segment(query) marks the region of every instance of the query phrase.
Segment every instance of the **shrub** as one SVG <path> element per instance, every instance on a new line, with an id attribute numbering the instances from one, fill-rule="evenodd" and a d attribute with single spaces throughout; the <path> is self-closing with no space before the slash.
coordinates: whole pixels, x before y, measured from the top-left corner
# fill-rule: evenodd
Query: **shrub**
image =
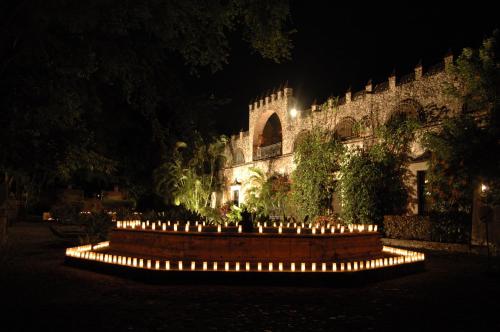
<path id="1" fill-rule="evenodd" d="M 434 212 L 430 214 L 431 226 L 431 240 L 436 242 L 459 243 L 468 243 L 470 239 L 471 225 L 471 215 L 464 212 Z"/>
<path id="2" fill-rule="evenodd" d="M 400 162 L 391 154 L 387 153 L 382 156 L 376 155 L 371 151 L 358 150 L 359 151 L 346 155 L 346 159 L 341 168 L 340 188 L 342 197 L 342 215 L 346 222 L 350 223 L 373 224 L 382 224 L 383 216 L 389 214 L 397 214 L 401 212 L 402 207 L 406 207 L 407 197 L 407 191 L 403 180 L 406 169 L 400 166 Z"/>
<path id="3" fill-rule="evenodd" d="M 111 218 L 106 212 L 100 212 L 96 213 L 92 212 L 94 213 L 80 215 L 78 222 L 83 226 L 84 230 L 84 235 L 80 237 L 80 241 L 82 244 L 95 243 L 107 240 L 109 232 L 114 223 L 111 222 Z"/>
<path id="4" fill-rule="evenodd" d="M 450 213 L 438 213 L 434 212 L 428 216 L 410 216 L 388 215 L 384 217 L 384 231 L 386 236 L 390 238 L 413 240 L 431 241 L 449 243 L 468 243 L 470 238 L 471 220 L 470 215 L 458 212 Z"/>
<path id="5" fill-rule="evenodd" d="M 385 215 L 383 224 L 386 237 L 400 239 L 431 241 L 431 225 L 429 217 L 418 216 Z"/>
<path id="6" fill-rule="evenodd" d="M 83 207 L 83 203 L 78 203 L 58 202 L 52 206 L 50 211 L 53 218 L 63 223 L 73 223 L 77 222 L 80 215 L 80 211 L 81 211 Z"/>

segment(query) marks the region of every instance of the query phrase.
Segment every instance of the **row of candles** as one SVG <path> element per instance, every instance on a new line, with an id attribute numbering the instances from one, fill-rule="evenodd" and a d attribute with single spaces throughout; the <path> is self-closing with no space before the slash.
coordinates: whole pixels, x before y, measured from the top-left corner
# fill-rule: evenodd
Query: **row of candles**
<path id="1" fill-rule="evenodd" d="M 109 246 L 109 242 L 104 242 L 94 246 L 84 246 L 69 248 L 65 251 L 67 256 L 79 259 L 96 261 L 104 263 L 126 266 L 136 268 L 159 270 L 198 271 L 214 271 L 237 272 L 241 271 L 256 272 L 347 272 L 374 269 L 391 266 L 422 261 L 425 259 L 424 254 L 407 250 L 389 247 L 384 247 L 382 251 L 396 255 L 398 256 L 364 260 L 360 260 L 348 262 L 317 263 L 295 262 L 288 263 L 278 262 L 249 262 L 185 261 L 168 261 L 156 260 L 102 253 L 94 251 Z"/>
<path id="2" fill-rule="evenodd" d="M 269 225 L 266 223 L 258 223 L 256 228 L 259 233 L 281 233 L 285 232 L 289 233 L 306 234 L 323 234 L 363 232 L 377 232 L 377 225 L 351 224 L 346 226 L 339 224 L 329 224 L 322 226 L 318 224 L 276 223 Z M 134 220 L 128 221 L 117 221 L 116 228 L 121 229 L 164 231 L 183 231 L 188 232 L 192 231 L 197 232 L 209 231 L 226 232 L 235 232 L 242 233 L 243 229 L 241 225 L 236 226 L 220 225 L 215 226 L 207 225 L 203 222 L 196 221 L 193 225 L 189 221 L 183 224 L 176 222 L 162 222 L 160 221 L 154 222 Z"/>

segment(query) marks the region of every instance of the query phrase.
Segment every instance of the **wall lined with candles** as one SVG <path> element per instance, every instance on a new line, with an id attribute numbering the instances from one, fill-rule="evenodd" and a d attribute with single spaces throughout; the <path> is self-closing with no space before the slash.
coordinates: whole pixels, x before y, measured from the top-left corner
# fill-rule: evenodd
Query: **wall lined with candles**
<path id="1" fill-rule="evenodd" d="M 335 224 L 329 224 L 323 225 L 311 223 L 282 223 L 284 222 L 269 224 L 266 222 L 262 223 L 258 222 L 253 233 L 266 234 L 298 234 L 323 235 L 350 233 L 373 233 L 378 231 L 377 225 L 351 224 L 347 225 Z M 195 221 L 194 224 L 189 221 L 184 223 L 168 221 L 157 221 L 155 222 L 135 220 L 116 221 L 116 228 L 118 229 L 166 232 L 196 232 L 200 233 L 204 232 L 213 233 L 242 233 L 242 225 L 231 226 L 226 223 L 223 225 L 208 225 L 204 222 Z"/>
<path id="2" fill-rule="evenodd" d="M 202 261 L 184 261 L 180 260 L 174 261 L 166 261 L 106 253 L 105 251 L 109 246 L 109 242 L 103 242 L 93 246 L 89 245 L 70 248 L 66 249 L 66 256 L 72 259 L 95 261 L 106 264 L 119 265 L 134 268 L 151 270 L 182 271 L 202 271 L 207 272 L 211 271 L 236 272 L 264 272 L 268 273 L 293 272 L 324 273 L 331 272 L 352 272 L 375 269 L 424 261 L 426 256 L 422 253 L 408 250 L 385 246 L 383 248 L 384 257 L 369 259 L 360 259 L 351 261 L 335 262 L 256 262 L 240 261 L 234 262 Z M 223 268 L 219 270 L 219 263 Z M 244 265 L 244 269 L 240 268 Z"/>

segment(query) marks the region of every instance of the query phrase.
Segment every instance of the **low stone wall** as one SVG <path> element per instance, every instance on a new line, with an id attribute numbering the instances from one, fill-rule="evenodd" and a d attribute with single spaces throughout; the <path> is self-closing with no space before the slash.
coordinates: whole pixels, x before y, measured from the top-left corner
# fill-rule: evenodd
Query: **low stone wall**
<path id="1" fill-rule="evenodd" d="M 130 253 L 130 254 L 170 259 L 218 261 L 243 261 L 256 262 L 260 261 L 301 262 L 326 262 L 352 259 L 379 256 L 382 250 L 381 236 L 377 233 L 349 233 L 330 235 L 266 234 L 244 233 L 201 233 L 165 232 L 134 230 L 119 230 L 112 231 L 110 238 L 110 250 L 122 254 Z"/>
<path id="2" fill-rule="evenodd" d="M 487 250 L 486 246 L 472 246 L 468 244 L 448 243 L 436 242 L 428 241 L 408 240 L 385 238 L 380 239 L 384 245 L 389 246 L 393 246 L 402 248 L 415 249 L 420 249 L 438 251 L 444 251 L 452 253 L 459 253 L 470 254 L 485 255 L 487 254 Z M 490 249 L 490 253 L 496 256 L 500 256 L 500 252 L 497 247 L 491 246 Z"/>

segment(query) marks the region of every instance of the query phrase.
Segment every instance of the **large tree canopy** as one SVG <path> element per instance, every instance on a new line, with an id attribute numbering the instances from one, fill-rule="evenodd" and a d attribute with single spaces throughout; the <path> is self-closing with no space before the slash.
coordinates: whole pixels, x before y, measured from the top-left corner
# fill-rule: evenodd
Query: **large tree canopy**
<path id="1" fill-rule="evenodd" d="M 167 158 L 174 143 L 180 139 L 187 140 L 195 128 L 202 132 L 208 130 L 208 112 L 217 106 L 217 100 L 186 93 L 185 82 L 202 68 L 218 71 L 229 60 L 230 40 L 241 37 L 249 43 L 250 48 L 266 58 L 279 61 L 290 57 L 291 43 L 285 28 L 289 14 L 288 3 L 283 1 L 172 1 L 150 0 L 133 1 L 113 0 L 75 1 L 54 0 L 28 1 L 3 1 L 0 5 L 1 20 L 0 45 L 1 132 L 0 167 L 3 172 L 38 188 L 54 181 L 68 181 L 77 175 L 88 180 L 90 176 L 114 174 L 115 180 L 143 191 L 138 184 L 150 181 L 152 169 Z"/>

